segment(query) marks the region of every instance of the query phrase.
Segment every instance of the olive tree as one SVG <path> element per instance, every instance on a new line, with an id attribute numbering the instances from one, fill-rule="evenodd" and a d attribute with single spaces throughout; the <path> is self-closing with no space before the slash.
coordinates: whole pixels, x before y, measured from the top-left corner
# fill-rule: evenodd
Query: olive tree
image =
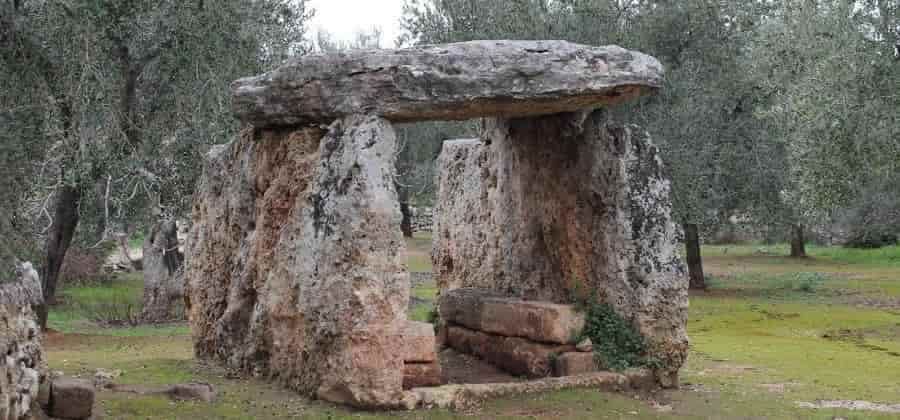
<path id="1" fill-rule="evenodd" d="M 172 218 L 185 208 L 204 145 L 225 141 L 236 127 L 228 115 L 228 83 L 236 77 L 253 74 L 291 54 L 303 53 L 302 36 L 309 14 L 304 1 L 274 0 L 179 1 L 115 0 L 48 1 L 42 0 L 1 0 L 0 5 L 0 64 L 4 72 L 28 81 L 20 86 L 20 104 L 38 104 L 34 111 L 42 117 L 41 127 L 19 141 L 35 141 L 46 146 L 38 176 L 31 180 L 32 191 L 28 196 L 38 221 L 50 227 L 40 232 L 45 244 L 41 275 L 46 301 L 52 303 L 61 265 L 80 224 L 80 236 L 96 241 L 108 239 L 116 223 L 131 223 L 149 218 Z M 39 311 L 42 324 L 46 323 L 46 307 Z"/>

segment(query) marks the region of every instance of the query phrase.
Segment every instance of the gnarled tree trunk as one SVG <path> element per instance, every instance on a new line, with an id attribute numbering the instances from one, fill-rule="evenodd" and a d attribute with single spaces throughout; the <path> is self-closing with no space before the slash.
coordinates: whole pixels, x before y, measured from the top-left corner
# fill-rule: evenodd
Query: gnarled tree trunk
<path id="1" fill-rule="evenodd" d="M 130 234 L 126 233 L 121 233 L 123 234 L 118 235 L 117 240 L 120 251 L 125 259 L 127 260 L 128 266 L 123 268 L 129 271 L 142 271 L 143 269 L 142 260 L 132 258 L 128 241 Z"/>
<path id="2" fill-rule="evenodd" d="M 683 227 L 685 235 L 686 259 L 689 272 L 689 285 L 690 289 L 701 290 L 706 290 L 705 278 L 703 270 L 698 228 L 697 224 L 685 223 Z"/>
<path id="3" fill-rule="evenodd" d="M 395 186 L 397 190 L 401 213 L 402 217 L 401 222 L 401 229 L 403 236 L 408 238 L 413 236 L 412 216 L 408 200 L 408 188 L 395 182 Z"/>
<path id="4" fill-rule="evenodd" d="M 55 302 L 55 293 L 62 264 L 73 239 L 75 230 L 79 221 L 78 207 L 81 196 L 80 190 L 75 186 L 65 185 L 58 192 L 52 223 L 47 236 L 45 250 L 45 261 L 41 270 L 42 287 L 44 303 L 37 306 L 38 321 L 41 328 L 46 329 L 48 306 Z"/>
<path id="5" fill-rule="evenodd" d="M 806 257 L 807 255 L 805 249 L 804 230 L 803 225 L 799 223 L 792 224 L 791 247 L 791 251 L 790 256 L 797 258 Z"/>
<path id="6" fill-rule="evenodd" d="M 173 319 L 172 309 L 174 303 L 183 296 L 183 273 L 182 269 L 184 258 L 178 248 L 177 227 L 175 220 L 163 220 L 152 226 L 143 246 L 143 263 L 144 285 L 142 319 L 146 322 L 159 322 Z"/>

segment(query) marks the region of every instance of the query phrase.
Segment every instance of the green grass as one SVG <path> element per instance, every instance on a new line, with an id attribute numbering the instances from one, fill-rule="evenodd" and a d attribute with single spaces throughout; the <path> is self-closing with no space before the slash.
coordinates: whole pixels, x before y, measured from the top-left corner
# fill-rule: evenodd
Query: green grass
<path id="1" fill-rule="evenodd" d="M 124 317 L 128 315 L 136 316 L 140 313 L 143 290 L 143 281 L 140 273 L 131 273 L 117 276 L 109 280 L 86 285 L 64 286 L 58 293 L 59 304 L 53 306 L 48 315 L 48 327 L 58 332 L 128 337 L 185 335 L 189 332 L 185 324 L 165 325 L 110 325 L 101 321 L 115 316 Z"/>
<path id="2" fill-rule="evenodd" d="M 864 265 L 872 267 L 900 267 L 900 245 L 885 247 L 878 249 L 866 249 L 848 248 L 833 246 L 829 247 L 813 245 L 807 245 L 806 250 L 809 257 L 813 259 L 821 259 L 831 263 Z M 724 256 L 739 257 L 753 256 L 770 258 L 771 263 L 789 263 L 796 260 L 788 257 L 790 249 L 788 244 L 760 245 L 738 244 L 740 245 L 704 245 L 702 251 L 703 257 L 720 257 Z"/>
<path id="3" fill-rule="evenodd" d="M 655 395 L 659 405 L 627 395 L 585 390 L 570 390 L 495 400 L 472 412 L 456 413 L 441 410 L 405 413 L 363 413 L 306 399 L 267 381 L 251 379 L 227 379 L 218 369 L 195 362 L 186 325 L 157 327 L 101 328 L 86 318 L 91 308 L 109 300 L 139 302 L 142 289 L 139 275 L 113 282 L 61 290 L 64 304 L 54 307 L 50 317 L 51 327 L 68 334 L 50 338 L 47 344 L 49 367 L 73 375 L 90 376 L 98 368 L 124 370 L 120 383 L 154 386 L 196 380 L 211 382 L 221 393 L 216 403 L 173 402 L 161 397 L 100 392 L 99 396 L 107 418 L 143 418 L 172 419 L 217 418 L 406 419 L 493 418 L 652 419 L 809 418 L 886 419 L 900 416 L 861 411 L 800 409 L 794 402 L 822 399 L 858 399 L 884 403 L 900 403 L 900 384 L 895 367 L 900 365 L 900 308 L 880 309 L 856 303 L 857 296 L 886 299 L 900 297 L 899 247 L 874 250 L 808 247 L 811 258 L 787 259 L 787 245 L 768 246 L 705 246 L 702 252 L 711 290 L 691 296 L 688 328 L 692 350 L 681 375 L 683 389 Z M 407 240 L 411 270 L 430 272 L 430 239 L 422 234 Z M 411 295 L 423 300 L 410 311 L 410 318 L 427 322 L 437 290 L 434 284 L 424 283 L 411 290 Z"/>

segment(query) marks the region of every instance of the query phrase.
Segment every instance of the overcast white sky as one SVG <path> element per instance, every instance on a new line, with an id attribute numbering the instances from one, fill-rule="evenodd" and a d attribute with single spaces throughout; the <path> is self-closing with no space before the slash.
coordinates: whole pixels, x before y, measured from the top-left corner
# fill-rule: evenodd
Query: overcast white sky
<path id="1" fill-rule="evenodd" d="M 399 21 L 402 11 L 403 0 L 311 0 L 311 5 L 316 11 L 312 23 L 312 35 L 316 34 L 320 28 L 332 34 L 335 38 L 350 41 L 358 31 L 363 30 L 369 32 L 374 25 L 380 27 L 383 33 L 382 42 L 382 47 L 394 47 L 394 41 L 400 33 Z"/>

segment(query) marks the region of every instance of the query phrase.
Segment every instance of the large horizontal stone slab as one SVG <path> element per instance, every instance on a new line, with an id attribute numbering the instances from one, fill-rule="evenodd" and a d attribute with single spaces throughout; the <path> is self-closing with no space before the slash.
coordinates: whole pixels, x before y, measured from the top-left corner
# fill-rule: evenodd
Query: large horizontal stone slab
<path id="1" fill-rule="evenodd" d="M 440 315 L 443 320 L 477 330 L 510 337 L 521 337 L 540 342 L 563 344 L 571 343 L 581 332 L 584 326 L 584 314 L 579 312 L 571 305 L 556 304 L 542 301 L 529 301 L 502 297 L 485 289 L 461 288 L 442 293 L 439 301 Z"/>
<path id="2" fill-rule="evenodd" d="M 650 56 L 616 46 L 595 47 L 560 41 L 473 41 L 396 50 L 366 50 L 302 56 L 268 73 L 240 79 L 233 83 L 233 111 L 240 120 L 258 127 L 265 127 L 327 122 L 355 113 L 373 113 L 393 121 L 404 122 L 427 120 L 459 120 L 493 116 L 518 117 L 550 114 L 595 108 L 638 96 L 661 85 L 663 69 L 659 62 Z"/>
<path id="3" fill-rule="evenodd" d="M 536 343 L 523 338 L 495 335 L 472 330 L 462 327 L 450 325 L 447 332 L 447 344 L 451 347 L 462 352 L 474 355 L 514 375 L 521 375 L 533 378 L 549 376 L 552 372 L 552 360 L 559 354 L 574 351 L 574 345 L 555 345 Z"/>
<path id="4" fill-rule="evenodd" d="M 458 410 L 469 410 L 479 407 L 486 400 L 511 396 L 529 395 L 569 389 L 596 389 L 609 392 L 627 390 L 630 384 L 628 376 L 620 373 L 604 371 L 575 376 L 548 378 L 527 381 L 500 383 L 472 384 L 451 384 L 438 387 L 416 388 L 411 391 L 407 402 L 409 408 L 417 407 L 430 409 L 439 408 Z"/>

